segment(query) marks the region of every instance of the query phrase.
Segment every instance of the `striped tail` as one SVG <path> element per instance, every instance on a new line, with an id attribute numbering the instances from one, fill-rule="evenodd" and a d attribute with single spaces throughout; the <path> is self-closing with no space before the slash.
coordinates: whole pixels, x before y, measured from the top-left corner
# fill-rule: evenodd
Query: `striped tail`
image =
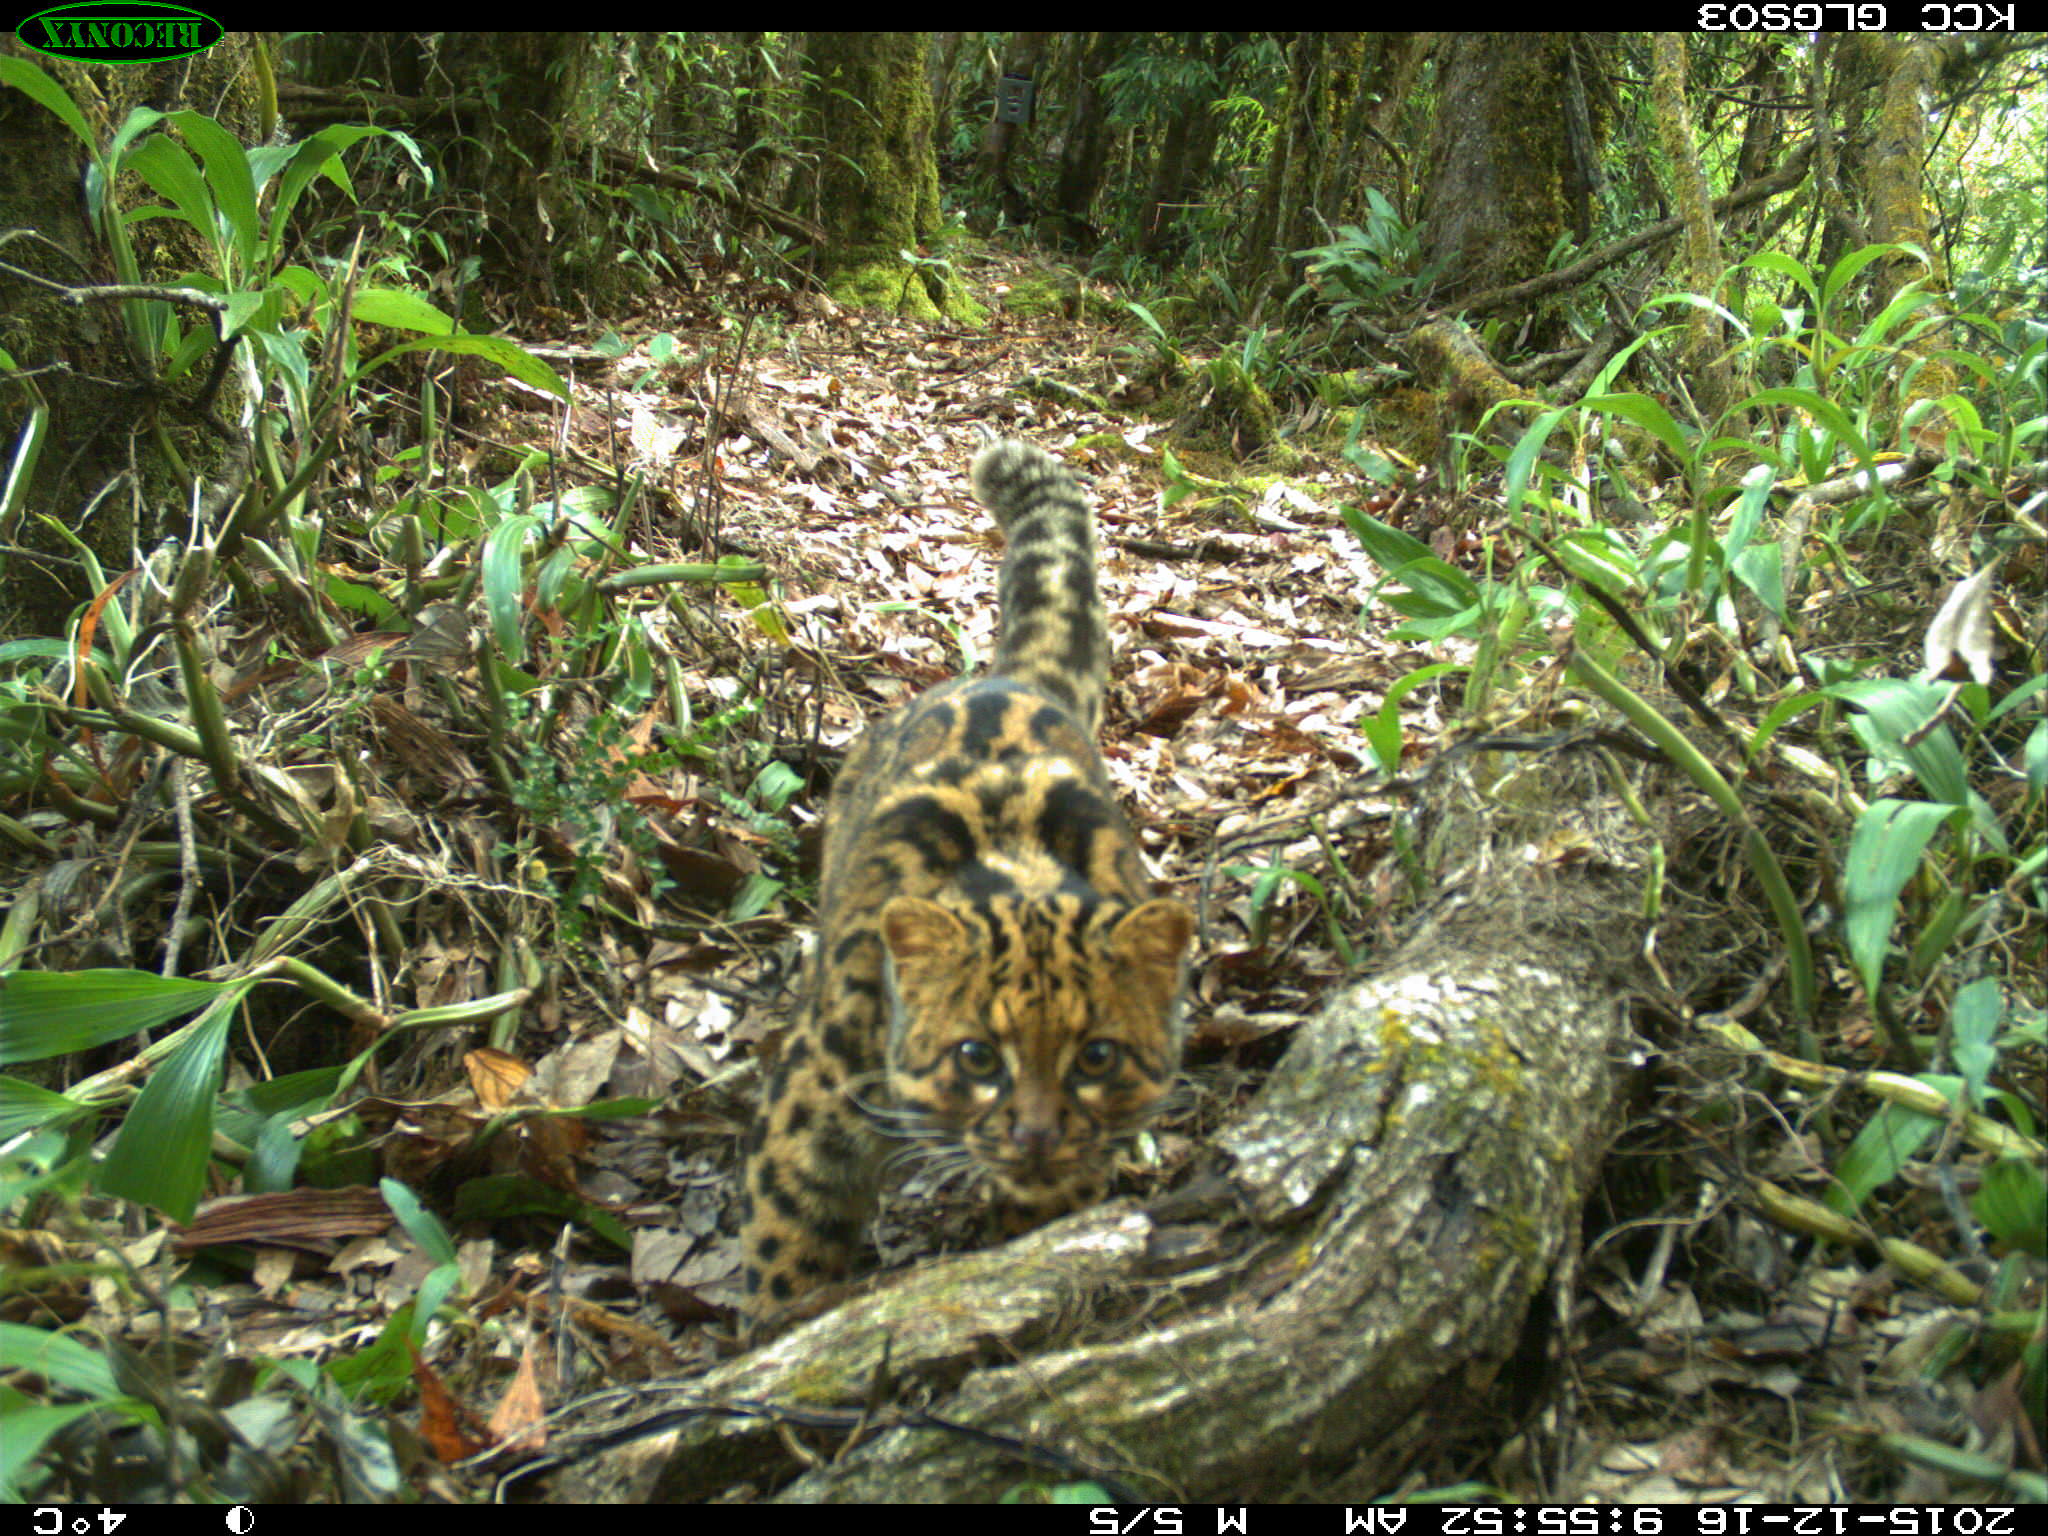
<path id="1" fill-rule="evenodd" d="M 1108 663 L 1107 621 L 1097 585 L 1092 511 L 1069 472 L 1059 460 L 1032 445 L 1013 441 L 990 444 L 974 460 L 971 477 L 975 493 L 1006 533 L 1007 545 L 1000 577 L 1000 632 L 993 673 L 1013 678 L 1068 708 L 1092 737 L 1099 727 Z"/>

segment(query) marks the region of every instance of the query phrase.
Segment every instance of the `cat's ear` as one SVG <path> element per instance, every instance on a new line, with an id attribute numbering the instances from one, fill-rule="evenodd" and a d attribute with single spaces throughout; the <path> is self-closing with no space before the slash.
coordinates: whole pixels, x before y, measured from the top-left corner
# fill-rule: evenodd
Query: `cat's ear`
<path id="1" fill-rule="evenodd" d="M 914 961 L 932 962 L 953 959 L 964 953 L 970 944 L 967 928 L 953 912 L 934 902 L 920 898 L 897 895 L 885 904 L 879 917 L 882 936 L 889 953 L 897 962 Z"/>
<path id="2" fill-rule="evenodd" d="M 1178 968 L 1194 935 L 1196 925 L 1194 915 L 1184 904 L 1169 898 L 1158 898 L 1142 904 L 1124 916 L 1111 933 L 1111 949 L 1118 957 L 1135 963 L 1164 968 Z"/>

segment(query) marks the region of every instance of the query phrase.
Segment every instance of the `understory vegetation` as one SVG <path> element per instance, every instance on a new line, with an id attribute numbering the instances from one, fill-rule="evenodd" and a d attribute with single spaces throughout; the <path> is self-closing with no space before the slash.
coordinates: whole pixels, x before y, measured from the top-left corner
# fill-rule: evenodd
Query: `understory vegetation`
<path id="1" fill-rule="evenodd" d="M 482 1500 L 602 1390 L 699 1377 L 733 1350 L 735 1151 L 801 966 L 825 790 L 863 719 L 992 653 L 996 545 L 964 487 L 978 426 L 1041 443 L 1093 481 L 1115 655 L 1104 752 L 1158 877 L 1202 912 L 1187 1088 L 1131 1152 L 1123 1192 L 1155 1201 L 1183 1188 L 1321 1000 L 1386 957 L 1459 863 L 1428 811 L 1444 784 L 1526 816 L 1545 763 L 1588 752 L 1651 853 L 1627 873 L 1641 939 L 1617 991 L 1635 1039 L 1627 1121 L 1494 1422 L 1434 1427 L 1376 1494 L 1402 1499 L 2043 1501 L 2048 1384 L 2048 924 L 2048 301 L 2041 40 L 1600 34 L 668 34 L 236 34 L 213 81 L 1 53 L 0 328 L 0 1494 L 36 1502 Z M 884 1214 L 881 1268 L 986 1237 L 973 1191 L 912 1185 Z M 1020 1500 L 1163 1496 L 1057 1447 L 1009 1446 Z M 691 1412 L 791 1413 L 824 1463 L 867 1429 L 862 1404 L 691 1403 Z M 1496 92 L 1536 97 L 1486 144 L 1443 106 Z M 1557 877 L 1608 853 L 1562 832 L 1519 856 Z M 81 168 L 38 203 L 34 167 Z"/>

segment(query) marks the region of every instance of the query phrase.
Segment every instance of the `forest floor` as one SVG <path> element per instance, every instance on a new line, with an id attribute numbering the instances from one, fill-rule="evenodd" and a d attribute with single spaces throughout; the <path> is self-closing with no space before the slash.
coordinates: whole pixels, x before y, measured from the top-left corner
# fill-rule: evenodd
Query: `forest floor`
<path id="1" fill-rule="evenodd" d="M 1478 576 L 1487 529 L 1424 476 L 1398 499 L 1330 450 L 1281 475 L 1172 445 L 1167 422 L 1077 412 L 1045 380 L 1117 399 L 1144 360 L 1129 338 L 1055 318 L 1005 319 L 979 331 L 933 329 L 867 314 L 830 313 L 804 321 L 720 387 L 747 397 L 739 418 L 772 420 L 816 462 L 808 473 L 751 433 L 719 439 L 717 550 L 765 556 L 781 579 L 793 693 L 769 709 L 780 744 L 833 763 L 869 717 L 992 653 L 999 541 L 965 481 L 983 427 L 1060 452 L 1085 478 L 1097 509 L 1114 659 L 1102 749 L 1163 886 L 1200 906 L 1204 931 L 1191 985 L 1190 1095 L 1126 1170 L 1125 1193 L 1155 1193 L 1246 1096 L 1316 998 L 1394 940 L 1410 898 L 1391 834 L 1400 776 L 1382 773 L 1367 737 L 1394 683 L 1431 663 L 1471 659 L 1463 642 L 1427 647 L 1387 639 L 1400 618 L 1370 603 L 1382 576 L 1344 526 L 1338 506 L 1366 507 Z M 1474 1480 L 1522 1500 L 1822 1502 L 1974 1496 L 1938 1469 L 1875 1452 L 1875 1440 L 1978 1418 L 1974 1444 L 2022 1433 L 2008 1381 L 1979 1396 L 1929 1389 L 1918 1364 L 1954 1332 L 1956 1310 L 1873 1267 L 1768 1229 L 1709 1176 L 1714 1149 L 1685 1135 L 1636 1151 L 1679 1173 L 1648 1209 L 1638 1187 L 1589 1217 L 1575 1314 L 1520 1434 L 1485 1446 L 1448 1447 L 1405 1491 Z M 639 1228 L 633 1279 L 668 1301 L 671 1320 L 718 1319 L 733 1299 L 738 1258 L 729 1228 L 733 1146 L 751 1101 L 750 1053 L 787 1017 L 806 913 L 789 901 L 725 932 L 617 958 L 643 987 L 623 1034 L 677 1067 L 669 1155 L 674 1214 Z M 909 1184 L 889 1199 L 875 1238 L 883 1266 L 985 1237 L 971 1192 Z M 1403 772 L 1443 746 L 1448 723 L 1433 685 L 1405 694 L 1397 710 Z M 701 440 L 701 421 L 676 422 L 674 393 L 614 397 L 615 430 Z M 1235 492 L 1173 497 L 1172 454 Z M 662 1183 L 623 1139 L 620 1175 L 653 1199 Z M 713 892 L 759 866 L 730 840 L 733 869 L 710 872 Z M 759 653 L 749 617 L 725 609 L 739 651 Z M 823 791 L 797 799 L 791 814 L 814 826 Z M 673 781 L 664 794 L 702 804 L 702 783 Z M 714 697 L 724 657 L 694 662 Z M 716 1325 L 683 1355 L 707 1358 Z"/>
<path id="2" fill-rule="evenodd" d="M 1381 579 L 1337 509 L 1367 508 L 1478 576 L 1489 526 L 1423 474 L 1397 495 L 1300 431 L 1304 460 L 1283 476 L 1184 448 L 1164 421 L 1078 409 L 1066 385 L 1108 400 L 1145 393 L 1146 352 L 1130 336 L 1059 318 L 1005 316 L 1001 265 L 977 273 L 994 314 L 984 330 L 926 326 L 806 301 L 780 321 L 757 321 L 736 367 L 724 295 L 664 295 L 659 313 L 613 319 L 613 330 L 670 332 L 697 364 L 568 348 L 580 382 L 564 435 L 540 396 L 481 388 L 487 439 L 562 445 L 563 484 L 646 483 L 630 542 L 646 562 L 752 557 L 769 567 L 764 583 L 694 586 L 639 610 L 674 669 L 610 735 L 589 728 L 606 709 L 562 687 L 522 819 L 538 854 L 514 871 L 499 856 L 517 834 L 477 760 L 474 722 L 451 717 L 418 661 L 390 671 L 362 718 L 379 791 L 404 809 L 445 900 L 410 913 L 412 1007 L 462 1002 L 499 991 L 508 935 L 559 962 L 514 1035 L 490 1050 L 434 1030 L 380 1064 L 362 1124 L 383 1134 L 383 1171 L 462 1210 L 464 1293 L 568 1322 L 596 1358 L 555 1382 L 489 1335 L 442 1333 L 415 1369 L 447 1389 L 426 1394 L 421 1438 L 447 1452 L 473 1417 L 511 1439 L 594 1382 L 693 1374 L 731 1351 L 738 1146 L 802 966 L 817 828 L 832 770 L 867 719 L 993 653 L 1000 540 L 966 483 L 982 429 L 1030 440 L 1068 460 L 1096 504 L 1113 658 L 1102 751 L 1162 885 L 1199 907 L 1203 934 L 1190 981 L 1190 1090 L 1123 1169 L 1122 1193 L 1156 1194 L 1248 1096 L 1318 998 L 1394 942 L 1414 896 L 1396 848 L 1403 776 L 1445 745 L 1455 698 L 1426 683 L 1385 702 L 1402 678 L 1470 651 L 1390 640 L 1399 618 L 1371 601 Z M 1624 1139 L 1610 1200 L 1586 1214 L 1584 1259 L 1554 1297 L 1567 1316 L 1533 1333 L 1517 1431 L 1447 1440 L 1391 1498 L 1471 1483 L 1521 1501 L 1798 1502 L 1976 1497 L 1902 1446 L 2010 1448 L 2028 1433 L 2010 1380 L 1975 1389 L 1926 1367 L 1968 1315 L 1883 1268 L 1769 1228 L 1717 1173 L 1728 1150 L 1654 1103 L 1643 1114 L 1662 1139 Z M 194 1286 L 235 1312 L 239 1355 L 331 1359 L 338 1339 L 374 1337 L 420 1282 L 422 1259 L 382 1235 L 347 1247 L 324 1273 L 274 1266 Z M 889 1197 L 875 1235 L 877 1265 L 898 1265 L 987 1236 L 974 1191 L 911 1181 Z M 242 1213 L 233 1240 L 259 1245 L 324 1191 L 297 1190 Z M 497 1135 L 494 1114 L 519 1102 L 565 1112 Z M 453 1194 L 485 1171 L 510 1178 L 479 1206 Z M 662 1107 L 637 1119 L 578 1112 L 638 1100 Z M 579 896 L 559 895 L 571 865 L 597 876 Z M 568 1210 L 581 1237 L 549 1257 Z M 544 613 L 540 649 L 570 638 Z M 272 708 L 260 686 L 239 701 L 244 713 Z"/>

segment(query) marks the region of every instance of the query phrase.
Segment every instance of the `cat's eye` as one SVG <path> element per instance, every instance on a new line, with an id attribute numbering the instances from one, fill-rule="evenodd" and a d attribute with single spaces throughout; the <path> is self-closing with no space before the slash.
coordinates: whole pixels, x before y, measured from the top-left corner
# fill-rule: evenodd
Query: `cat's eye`
<path id="1" fill-rule="evenodd" d="M 972 1078 L 985 1080 L 996 1075 L 1000 1067 L 998 1052 L 987 1042 L 976 1038 L 960 1041 L 954 1048 L 953 1054 L 961 1071 Z"/>
<path id="2" fill-rule="evenodd" d="M 1120 1054 L 1118 1045 L 1113 1041 L 1097 1039 L 1090 1041 L 1082 1047 L 1077 1059 L 1078 1066 L 1083 1075 L 1094 1077 L 1106 1076 L 1117 1067 Z"/>

